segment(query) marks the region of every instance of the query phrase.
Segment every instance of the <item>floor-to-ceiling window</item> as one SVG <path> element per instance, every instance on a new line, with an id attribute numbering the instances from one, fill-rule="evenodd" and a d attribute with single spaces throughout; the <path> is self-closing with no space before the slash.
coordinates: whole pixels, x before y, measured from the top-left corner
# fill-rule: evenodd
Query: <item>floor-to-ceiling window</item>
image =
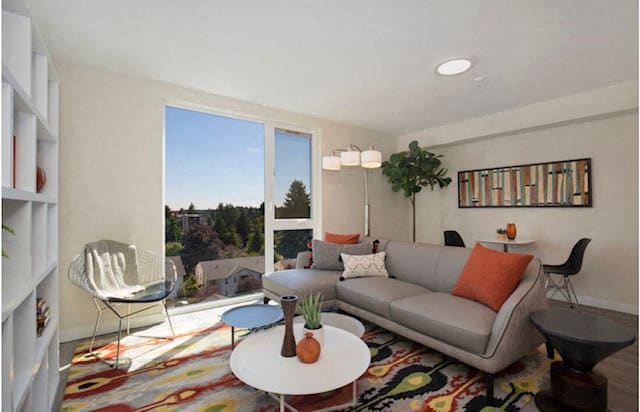
<path id="1" fill-rule="evenodd" d="M 318 196 L 313 190 L 317 184 L 313 170 L 315 145 L 313 132 L 280 127 L 265 121 L 248 120 L 168 106 L 165 110 L 165 228 L 166 254 L 178 270 L 178 284 L 169 302 L 175 306 L 204 302 L 218 302 L 231 297 L 252 296 L 262 290 L 261 278 L 265 271 L 281 270 L 293 267 L 297 253 L 304 250 L 318 225 L 317 212 Z"/>

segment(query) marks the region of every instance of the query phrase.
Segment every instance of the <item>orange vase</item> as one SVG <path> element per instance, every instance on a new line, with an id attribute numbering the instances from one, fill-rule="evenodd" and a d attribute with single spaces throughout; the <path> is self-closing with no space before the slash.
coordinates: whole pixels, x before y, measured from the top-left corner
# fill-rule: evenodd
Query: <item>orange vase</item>
<path id="1" fill-rule="evenodd" d="M 313 338 L 313 333 L 307 332 L 304 338 L 300 340 L 296 347 L 296 353 L 301 362 L 306 363 L 313 363 L 317 361 L 320 355 L 321 350 L 320 345 L 317 340 Z"/>
<path id="2" fill-rule="evenodd" d="M 508 223 L 506 226 L 506 234 L 508 239 L 510 240 L 514 240 L 516 237 L 517 232 L 515 223 Z"/>

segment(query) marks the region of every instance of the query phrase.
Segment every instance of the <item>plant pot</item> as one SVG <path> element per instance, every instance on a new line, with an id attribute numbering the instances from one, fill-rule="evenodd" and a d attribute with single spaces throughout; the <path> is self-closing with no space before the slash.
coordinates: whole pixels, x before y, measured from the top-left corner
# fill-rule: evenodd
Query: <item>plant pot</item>
<path id="1" fill-rule="evenodd" d="M 507 235 L 503 233 L 501 234 L 497 234 L 497 240 L 500 241 L 506 241 L 507 239 Z"/>
<path id="2" fill-rule="evenodd" d="M 506 226 L 506 235 L 509 240 L 514 240 L 516 237 L 517 232 L 515 223 L 508 223 Z"/>
<path id="3" fill-rule="evenodd" d="M 307 335 L 309 333 L 311 333 L 311 336 L 319 343 L 320 347 L 323 347 L 324 343 L 324 329 L 321 324 L 320 328 L 316 329 L 311 329 L 307 328 L 305 323 L 302 329 L 303 340 Z"/>

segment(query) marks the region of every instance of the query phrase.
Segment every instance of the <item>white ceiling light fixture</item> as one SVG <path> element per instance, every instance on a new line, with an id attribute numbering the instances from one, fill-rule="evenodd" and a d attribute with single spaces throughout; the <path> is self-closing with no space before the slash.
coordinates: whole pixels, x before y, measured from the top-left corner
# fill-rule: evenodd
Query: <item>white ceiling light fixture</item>
<path id="1" fill-rule="evenodd" d="M 458 75 L 463 73 L 467 71 L 472 67 L 472 63 L 470 59 L 466 58 L 453 58 L 445 61 L 439 64 L 436 68 L 436 73 L 443 76 L 449 76 Z"/>

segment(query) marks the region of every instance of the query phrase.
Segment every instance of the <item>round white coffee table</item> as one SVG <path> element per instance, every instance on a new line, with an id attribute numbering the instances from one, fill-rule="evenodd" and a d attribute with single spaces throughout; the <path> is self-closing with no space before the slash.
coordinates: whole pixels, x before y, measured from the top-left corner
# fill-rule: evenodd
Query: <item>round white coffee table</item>
<path id="1" fill-rule="evenodd" d="M 331 312 L 321 312 L 321 321 L 322 325 L 328 325 L 347 331 L 360 338 L 364 335 L 365 329 L 364 325 L 357 319 L 347 315 Z M 296 342 L 298 342 L 304 336 L 300 333 L 301 329 L 298 324 L 304 324 L 304 319 L 301 315 L 294 318 L 294 330 Z"/>
<path id="2" fill-rule="evenodd" d="M 355 405 L 357 401 L 356 380 L 366 371 L 370 364 L 370 350 L 363 341 L 349 332 L 328 325 L 324 326 L 324 343 L 318 361 L 312 364 L 305 364 L 299 361 L 297 357 L 286 358 L 279 355 L 284 335 L 284 326 L 281 325 L 246 338 L 233 350 L 230 359 L 230 367 L 235 376 L 248 385 L 268 393 L 280 402 L 280 411 L 284 412 L 286 407 L 291 410 L 297 410 L 286 402 L 286 395 L 306 395 L 326 392 L 353 383 L 353 400 L 347 404 L 337 405 L 322 411 L 344 408 Z"/>

